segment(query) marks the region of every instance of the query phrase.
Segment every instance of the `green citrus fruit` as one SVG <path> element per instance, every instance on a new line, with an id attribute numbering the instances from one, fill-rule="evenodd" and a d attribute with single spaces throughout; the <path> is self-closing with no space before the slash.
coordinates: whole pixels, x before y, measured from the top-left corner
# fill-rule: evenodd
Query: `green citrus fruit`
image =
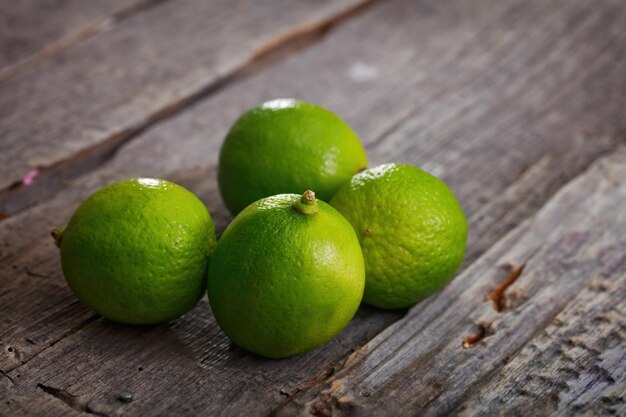
<path id="1" fill-rule="evenodd" d="M 278 99 L 265 103 L 246 112 L 237 120 L 228 133 L 221 149 L 218 175 L 220 190 L 226 205 L 233 214 L 237 214 L 251 203 L 261 198 L 282 193 L 301 193 L 309 189 L 315 190 L 318 198 L 328 201 L 341 184 L 347 181 L 357 172 L 367 167 L 366 154 L 358 138 L 349 126 L 332 112 L 313 104 L 291 99 Z"/>
<path id="2" fill-rule="evenodd" d="M 328 204 L 317 200 L 311 191 L 306 191 L 304 195 L 286 194 L 269 197 L 255 202 L 240 213 L 227 228 L 219 242 L 209 265 L 208 293 L 211 306 L 217 322 L 234 343 L 248 350 L 270 358 L 287 357 L 311 350 L 327 342 L 346 326 L 356 312 L 362 297 L 365 277 L 363 258 L 356 235 L 348 222 Z"/>
<path id="3" fill-rule="evenodd" d="M 461 264 L 464 256 L 467 234 L 467 223 L 461 207 L 450 189 L 439 179 L 415 167 L 402 164 L 386 164 L 362 172 L 354 176 L 351 181 L 342 186 L 331 200 L 331 204 L 348 219 L 357 233 L 362 247 L 366 270 L 366 284 L 363 301 L 378 307 L 390 309 L 408 307 L 423 299 L 444 286 Z"/>
<path id="4" fill-rule="evenodd" d="M 203 203 L 194 195 L 182 187 L 164 180 L 141 178 L 116 182 L 101 189 L 82 202 L 64 229 L 52 231 L 60 249 L 63 272 L 70 288 L 81 301 L 100 314 L 114 321 L 132 324 L 150 324 L 164 322 L 178 317 L 194 306 L 204 293 L 208 258 L 216 243 L 213 222 Z"/>

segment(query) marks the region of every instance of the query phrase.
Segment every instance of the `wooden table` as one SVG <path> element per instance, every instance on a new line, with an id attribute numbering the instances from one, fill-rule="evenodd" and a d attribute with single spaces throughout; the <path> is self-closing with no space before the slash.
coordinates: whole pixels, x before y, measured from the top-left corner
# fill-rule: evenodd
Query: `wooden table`
<path id="1" fill-rule="evenodd" d="M 140 0 L 31 0 L 16 2 L 0 0 L 0 416 L 96 416 L 417 415 L 626 415 L 626 3 L 622 0 L 328 0 L 324 1 Z M 446 180 L 458 195 L 470 222 L 469 248 L 463 269 L 444 290 L 407 311 L 383 311 L 363 306 L 351 324 L 329 344 L 308 354 L 285 360 L 266 360 L 234 347 L 215 324 L 205 297 L 190 313 L 170 324 L 146 328 L 111 324 L 80 304 L 66 286 L 49 229 L 64 224 L 80 201 L 103 184 L 131 176 L 163 177 L 195 191 L 211 211 L 220 233 L 230 219 L 216 188 L 216 163 L 220 144 L 230 124 L 246 108 L 275 97 L 295 97 L 325 105 L 346 119 L 362 138 L 373 165 L 394 160 L 418 165 Z M 123 392 L 133 393 L 133 402 L 119 401 Z"/>

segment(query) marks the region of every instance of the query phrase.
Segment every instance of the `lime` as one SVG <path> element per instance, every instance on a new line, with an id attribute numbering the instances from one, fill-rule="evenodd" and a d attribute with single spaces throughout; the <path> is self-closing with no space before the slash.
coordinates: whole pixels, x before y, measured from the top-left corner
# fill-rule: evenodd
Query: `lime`
<path id="1" fill-rule="evenodd" d="M 467 234 L 467 223 L 462 210 L 454 195 L 444 182 L 415 167 L 402 164 L 385 164 L 357 174 L 336 193 L 329 203 L 347 218 L 356 231 L 362 247 L 366 270 L 366 285 L 364 295 L 364 302 L 378 307 L 390 309 L 408 307 L 442 288 L 462 263 L 465 250 Z"/>
<path id="2" fill-rule="evenodd" d="M 196 196 L 182 187 L 164 180 L 141 178 L 116 182 L 101 189 L 81 203 L 65 228 L 53 232 L 61 253 L 62 268 L 69 287 L 82 302 L 100 314 L 114 321 L 132 324 L 153 324 L 177 318 L 194 306 L 204 293 L 208 258 L 216 243 L 213 222 L 206 208 Z"/>
<path id="3" fill-rule="evenodd" d="M 313 104 L 291 99 L 279 99 L 267 102 L 244 113 L 231 128 L 226 137 L 220 153 L 218 174 L 220 190 L 226 205 L 233 214 L 237 214 L 251 203 L 261 198 L 282 193 L 301 193 L 309 189 L 315 190 L 318 198 L 328 201 L 341 184 L 347 181 L 357 172 L 367 167 L 367 158 L 359 139 L 347 124 L 332 112 Z"/>
<path id="4" fill-rule="evenodd" d="M 316 199 L 310 190 L 301 195 L 287 194 L 272 196 L 253 203 L 239 214 L 227 228 L 219 242 L 209 265 L 208 293 L 211 306 L 217 322 L 234 343 L 248 350 L 270 358 L 286 357 L 312 350 L 333 338 L 353 317 L 362 298 L 365 276 L 363 259 L 358 240 L 350 224 L 331 206 Z"/>

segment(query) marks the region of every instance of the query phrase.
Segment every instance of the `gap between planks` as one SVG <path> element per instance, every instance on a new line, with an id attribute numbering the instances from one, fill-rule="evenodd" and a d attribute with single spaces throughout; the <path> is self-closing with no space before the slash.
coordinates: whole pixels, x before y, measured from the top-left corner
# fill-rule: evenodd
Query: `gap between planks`
<path id="1" fill-rule="evenodd" d="M 148 115 L 139 123 L 103 139 L 97 144 L 81 150 L 69 158 L 57 162 L 50 166 L 36 168 L 33 172 L 37 178 L 28 185 L 24 185 L 24 180 L 15 182 L 7 188 L 0 191 L 0 201 L 4 201 L 4 210 L 0 210 L 0 222 L 7 218 L 45 201 L 67 186 L 68 182 L 98 168 L 114 157 L 118 150 L 148 129 L 174 116 L 197 103 L 268 66 L 272 65 L 285 59 L 289 56 L 313 45 L 324 37 L 340 24 L 358 15 L 379 0 L 364 0 L 324 19 L 292 28 L 267 42 L 254 50 L 249 60 L 229 73 L 217 78 L 202 88 L 170 103 L 153 113 Z M 139 11 L 168 0 L 149 0 L 141 7 L 137 6 L 125 12 L 121 12 L 116 20 L 120 21 Z M 78 38 L 89 37 L 110 26 L 101 22 L 93 29 L 87 30 L 88 34 Z M 0 71 L 0 82 L 3 75 Z M 69 42 L 63 49 L 69 47 Z"/>
<path id="2" fill-rule="evenodd" d="M 145 0 L 114 12 L 109 16 L 103 17 L 95 20 L 74 31 L 63 36 L 45 45 L 31 55 L 15 63 L 0 69 L 0 82 L 5 82 L 19 73 L 27 71 L 32 68 L 53 57 L 61 52 L 102 32 L 107 30 L 111 30 L 114 26 L 134 15 L 169 0 Z"/>

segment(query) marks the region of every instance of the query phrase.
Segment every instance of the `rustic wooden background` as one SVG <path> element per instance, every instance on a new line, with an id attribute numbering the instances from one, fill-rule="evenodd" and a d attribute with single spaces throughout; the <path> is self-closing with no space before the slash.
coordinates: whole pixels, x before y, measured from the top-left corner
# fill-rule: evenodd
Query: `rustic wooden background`
<path id="1" fill-rule="evenodd" d="M 370 415 L 626 415 L 626 2 L 622 0 L 327 0 L 323 1 L 139 0 L 0 0 L 0 416 L 294 415 L 335 416 Z M 229 220 L 216 188 L 216 155 L 229 124 L 246 108 L 275 97 L 296 97 L 322 104 L 344 117 L 364 140 L 372 164 L 394 161 L 416 164 L 446 180 L 456 192 L 469 218 L 470 232 L 467 260 L 456 279 L 438 294 L 407 311 L 383 311 L 363 306 L 350 326 L 324 348 L 287 360 L 265 360 L 234 347 L 216 326 L 205 297 L 193 311 L 168 325 L 144 328 L 109 323 L 80 304 L 66 287 L 49 230 L 65 223 L 78 203 L 103 184 L 129 176 L 156 176 L 179 182 L 199 195 L 215 218 L 220 234 Z M 132 403 L 118 401 L 120 392 L 133 392 Z"/>

